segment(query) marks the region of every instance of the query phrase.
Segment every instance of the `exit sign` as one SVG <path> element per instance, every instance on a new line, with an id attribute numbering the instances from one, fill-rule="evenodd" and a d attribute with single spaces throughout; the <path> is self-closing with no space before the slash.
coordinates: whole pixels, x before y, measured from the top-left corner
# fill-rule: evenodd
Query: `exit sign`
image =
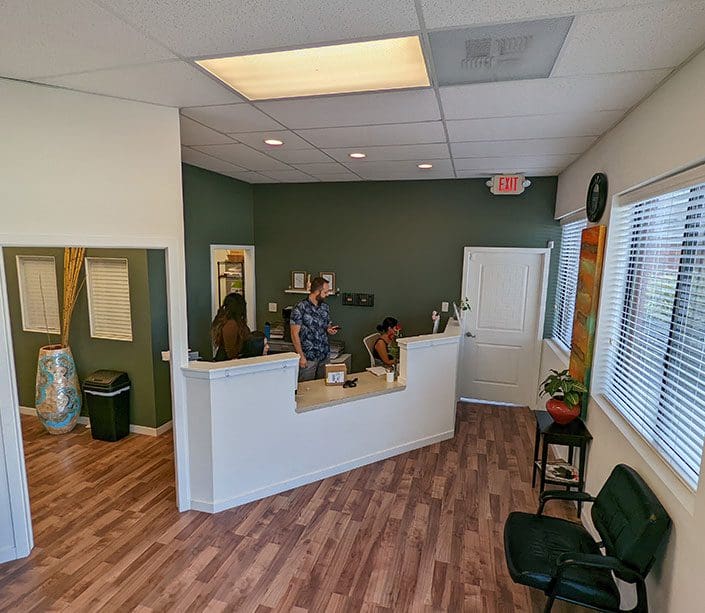
<path id="1" fill-rule="evenodd" d="M 517 195 L 523 193 L 525 188 L 529 183 L 523 175 L 511 174 L 513 175 L 496 175 L 486 182 L 490 189 L 491 193 L 497 195 Z"/>

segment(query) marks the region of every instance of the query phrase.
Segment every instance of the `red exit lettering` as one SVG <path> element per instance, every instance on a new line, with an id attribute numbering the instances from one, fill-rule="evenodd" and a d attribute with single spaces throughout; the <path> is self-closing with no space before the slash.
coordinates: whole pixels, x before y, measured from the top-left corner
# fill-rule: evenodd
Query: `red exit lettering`
<path id="1" fill-rule="evenodd" d="M 499 178 L 499 192 L 512 192 L 517 191 L 518 176 L 503 176 Z"/>

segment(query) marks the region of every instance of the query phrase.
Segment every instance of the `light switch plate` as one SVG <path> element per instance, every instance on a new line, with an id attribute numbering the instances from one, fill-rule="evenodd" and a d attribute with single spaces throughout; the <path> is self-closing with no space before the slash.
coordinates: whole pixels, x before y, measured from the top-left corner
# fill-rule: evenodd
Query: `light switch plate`
<path id="1" fill-rule="evenodd" d="M 449 310 L 449 303 L 444 301 L 441 305 L 441 311 L 444 312 L 448 312 Z"/>
<path id="2" fill-rule="evenodd" d="M 268 311 L 272 313 L 276 313 L 277 311 L 277 303 L 270 302 L 269 304 L 268 302 Z"/>

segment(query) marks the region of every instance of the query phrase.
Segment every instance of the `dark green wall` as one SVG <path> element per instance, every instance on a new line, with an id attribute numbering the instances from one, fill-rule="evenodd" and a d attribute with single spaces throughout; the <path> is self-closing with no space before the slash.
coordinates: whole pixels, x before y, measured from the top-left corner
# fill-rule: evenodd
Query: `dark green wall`
<path id="1" fill-rule="evenodd" d="M 211 319 L 211 291 L 210 244 L 254 244 L 253 189 L 251 185 L 207 170 L 184 164 L 182 168 L 183 182 L 184 218 L 189 347 L 208 359 L 212 356 L 209 334 Z"/>
<path id="2" fill-rule="evenodd" d="M 133 335 L 133 342 L 91 338 L 85 285 L 81 291 L 75 307 L 71 330 L 70 343 L 81 381 L 94 370 L 103 369 L 121 370 L 128 373 L 132 382 L 130 423 L 154 428 L 171 419 L 170 388 L 168 369 L 165 378 L 161 371 L 155 376 L 152 335 L 154 330 L 160 334 L 160 344 L 166 329 L 165 273 L 163 252 L 155 252 L 153 266 L 156 270 L 161 257 L 161 279 L 158 273 L 150 280 L 148 272 L 148 252 L 143 250 L 88 249 L 85 255 L 100 257 L 123 257 L 128 259 Z M 60 305 L 62 296 L 63 249 L 31 248 L 4 248 L 3 253 L 7 277 L 7 285 L 19 399 L 21 406 L 34 407 L 36 370 L 38 349 L 49 342 L 45 333 L 23 332 L 15 255 L 54 255 L 56 262 L 56 272 Z M 155 351 L 168 348 L 168 340 L 165 346 L 154 347 Z M 151 305 L 150 294 L 158 298 Z M 58 342 L 58 336 L 52 336 L 52 342 Z M 159 403 L 155 402 L 155 396 L 159 398 Z M 84 406 L 83 414 L 87 414 Z"/>
<path id="3" fill-rule="evenodd" d="M 372 308 L 341 306 L 340 297 L 329 298 L 333 321 L 344 326 L 339 336 L 353 354 L 353 369 L 357 371 L 369 365 L 361 341 L 387 314 L 399 318 L 407 335 L 430 332 L 430 312 L 439 309 L 441 301 L 457 301 L 460 296 L 464 246 L 545 247 L 548 240 L 554 240 L 558 249 L 561 228 L 553 219 L 556 178 L 535 178 L 530 188 L 520 197 L 493 197 L 481 179 L 404 182 L 376 182 L 258 185 L 254 187 L 257 303 L 259 322 L 276 319 L 267 310 L 268 302 L 278 302 L 279 308 L 295 302 L 302 297 L 284 294 L 292 270 L 306 270 L 313 275 L 321 271 L 334 271 L 337 275 L 337 284 L 344 291 L 375 293 L 375 304 Z M 558 250 L 552 256 L 548 305 L 553 303 Z M 552 309 L 547 308 L 546 330 L 550 330 Z"/>

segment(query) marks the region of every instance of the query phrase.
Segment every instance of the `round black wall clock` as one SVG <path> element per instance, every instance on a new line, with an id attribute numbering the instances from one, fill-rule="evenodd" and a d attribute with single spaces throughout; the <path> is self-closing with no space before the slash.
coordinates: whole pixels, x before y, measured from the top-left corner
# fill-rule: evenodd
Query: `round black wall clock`
<path id="1" fill-rule="evenodd" d="M 586 209 L 587 217 L 590 222 L 598 222 L 602 216 L 606 206 L 608 183 L 606 174 L 602 173 L 595 173 L 592 178 L 589 185 L 586 202 Z"/>

